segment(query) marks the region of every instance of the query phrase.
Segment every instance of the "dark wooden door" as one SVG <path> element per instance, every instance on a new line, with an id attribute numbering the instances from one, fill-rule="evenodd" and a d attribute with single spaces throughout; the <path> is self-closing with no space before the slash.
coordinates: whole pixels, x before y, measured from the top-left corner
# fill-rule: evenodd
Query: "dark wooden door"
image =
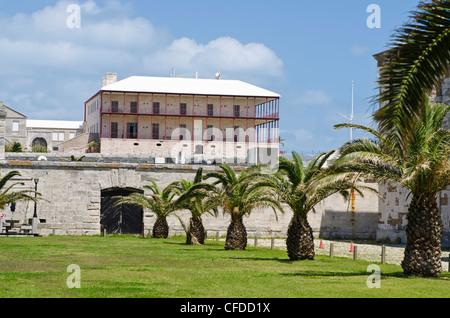
<path id="1" fill-rule="evenodd" d="M 101 202 L 101 220 L 102 232 L 105 230 L 107 234 L 143 234 L 143 208 L 132 204 L 121 204 L 117 206 L 113 205 L 122 198 L 136 192 L 141 193 L 141 191 L 128 189 L 110 189 L 102 191 Z"/>

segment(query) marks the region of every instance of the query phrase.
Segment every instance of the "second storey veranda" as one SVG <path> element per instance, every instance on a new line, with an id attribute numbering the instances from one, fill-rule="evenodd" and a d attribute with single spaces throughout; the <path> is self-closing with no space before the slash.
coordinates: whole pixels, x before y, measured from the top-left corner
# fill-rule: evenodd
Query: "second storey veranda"
<path id="1" fill-rule="evenodd" d="M 180 140 L 187 139 L 209 141 L 238 141 L 262 143 L 279 143 L 279 117 L 280 95 L 240 81 L 185 79 L 172 78 L 168 79 L 152 78 L 153 82 L 166 81 L 164 89 L 151 91 L 152 84 L 145 89 L 139 87 L 136 82 L 145 82 L 148 78 L 132 77 L 134 84 L 119 85 L 122 81 L 105 87 L 85 103 L 85 129 L 89 132 L 99 133 L 101 139 L 126 139 Z M 230 128 L 234 132 L 230 139 Z"/>

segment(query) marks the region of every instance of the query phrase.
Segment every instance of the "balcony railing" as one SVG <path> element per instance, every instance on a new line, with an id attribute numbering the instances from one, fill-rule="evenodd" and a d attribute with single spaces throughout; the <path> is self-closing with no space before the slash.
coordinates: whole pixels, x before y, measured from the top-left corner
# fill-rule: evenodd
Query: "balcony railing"
<path id="1" fill-rule="evenodd" d="M 165 110 L 164 108 L 156 109 L 153 111 L 144 111 L 140 108 L 139 112 L 137 108 L 130 108 L 124 109 L 120 107 L 104 107 L 103 114 L 120 115 L 129 115 L 152 116 L 165 116 L 198 117 L 217 118 L 221 118 L 262 119 L 279 119 L 279 112 L 270 112 L 258 113 L 252 114 L 245 111 L 229 111 L 220 113 L 216 111 L 213 113 L 203 110 L 193 112 L 188 110 L 185 112 Z"/>

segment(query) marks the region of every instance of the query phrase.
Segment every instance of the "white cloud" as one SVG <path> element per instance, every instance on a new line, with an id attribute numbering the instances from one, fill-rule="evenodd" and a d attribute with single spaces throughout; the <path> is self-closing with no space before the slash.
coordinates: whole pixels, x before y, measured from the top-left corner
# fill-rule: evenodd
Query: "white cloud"
<path id="1" fill-rule="evenodd" d="M 67 27 L 67 19 L 70 14 L 66 10 L 73 1 L 62 0 L 51 6 L 46 7 L 30 14 L 19 13 L 12 16 L 0 15 L 0 24 L 2 28 L 0 35 L 0 81 L 7 84 L 0 86 L 0 99 L 6 103 L 31 117 L 43 116 L 42 109 L 50 110 L 44 114 L 54 117 L 64 114 L 69 118 L 42 118 L 46 119 L 74 119 L 79 120 L 82 115 L 83 102 L 98 90 L 105 72 L 117 72 L 120 78 L 133 75 L 169 76 L 173 66 L 180 72 L 193 74 L 198 71 L 201 77 L 212 77 L 219 68 L 226 75 L 241 79 L 250 77 L 267 78 L 283 75 L 283 63 L 272 50 L 261 43 L 242 43 L 232 37 L 222 37 L 212 40 L 205 44 L 199 43 L 194 39 L 182 38 L 174 39 L 166 28 L 156 27 L 150 20 L 140 17 L 134 17 L 133 6 L 116 0 L 109 0 L 102 6 L 91 0 L 80 2 L 81 12 L 81 29 L 71 29 Z M 45 97 L 37 98 L 36 91 L 44 92 Z M 72 83 L 72 92 L 68 93 L 67 83 Z"/>
<path id="2" fill-rule="evenodd" d="M 157 52 L 152 56 L 147 57 L 145 60 L 147 68 L 160 71 L 174 67 L 181 72 L 198 71 L 204 73 L 214 74 L 215 71 L 220 70 L 230 73 L 236 73 L 269 76 L 278 76 L 282 75 L 283 62 L 278 58 L 274 52 L 262 44 L 258 43 L 253 43 L 243 44 L 231 37 L 221 37 L 206 44 L 197 43 L 194 39 L 184 38 L 174 40 L 168 47 Z"/>

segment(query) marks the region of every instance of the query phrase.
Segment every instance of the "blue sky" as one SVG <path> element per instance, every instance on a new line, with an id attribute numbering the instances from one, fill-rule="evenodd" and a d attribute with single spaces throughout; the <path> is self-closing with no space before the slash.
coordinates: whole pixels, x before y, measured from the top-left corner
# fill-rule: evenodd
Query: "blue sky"
<path id="1" fill-rule="evenodd" d="M 349 115 L 351 108 L 351 82 L 355 81 L 354 104 L 354 123 L 372 125 L 370 118 L 374 108 L 370 100 L 376 92 L 377 67 L 373 55 L 386 49 L 394 30 L 407 21 L 411 11 L 417 8 L 418 0 L 360 0 L 288 1 L 248 0 L 244 1 L 180 0 L 146 1 L 106 0 L 56 1 L 35 0 L 31 1 L 1 1 L 0 7 L 0 99 L 7 105 L 25 114 L 31 119 L 82 120 L 84 101 L 98 91 L 105 72 L 117 72 L 120 80 L 133 75 L 170 76 L 173 67 L 177 74 L 193 78 L 198 71 L 201 78 L 212 78 L 219 69 L 224 79 L 240 79 L 281 94 L 280 133 L 285 141 L 282 150 L 304 153 L 316 153 L 337 148 L 350 139 L 348 130 L 334 131 L 332 125 L 348 121 L 340 114 Z M 81 29 L 67 28 L 68 7 L 72 2 L 81 6 Z M 369 4 L 377 4 L 381 10 L 381 28 L 368 28 L 366 20 L 372 13 L 366 11 Z"/>

